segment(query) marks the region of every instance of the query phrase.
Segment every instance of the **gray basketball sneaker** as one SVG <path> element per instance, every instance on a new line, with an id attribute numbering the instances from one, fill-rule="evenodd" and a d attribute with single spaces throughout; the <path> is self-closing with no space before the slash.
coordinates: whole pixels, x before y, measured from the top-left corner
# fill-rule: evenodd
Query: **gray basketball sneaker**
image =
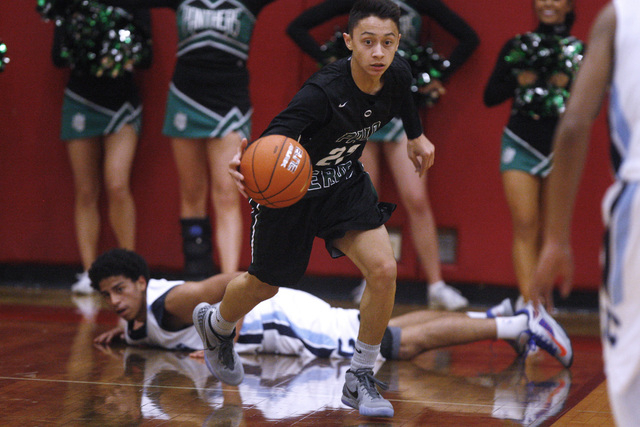
<path id="1" fill-rule="evenodd" d="M 364 416 L 391 417 L 394 415 L 394 409 L 390 402 L 382 397 L 377 390 L 376 385 L 380 386 L 383 390 L 387 388 L 386 384 L 374 378 L 372 369 L 364 368 L 353 371 L 350 369 L 346 372 L 345 379 L 341 401 L 346 405 L 359 410 L 359 413 Z"/>
<path id="2" fill-rule="evenodd" d="M 204 302 L 197 305 L 193 312 L 193 323 L 203 343 L 206 364 L 210 371 L 221 381 L 230 385 L 237 385 L 241 383 L 244 377 L 244 371 L 243 366 L 237 353 L 234 348 L 233 341 L 235 333 L 228 337 L 223 337 L 212 331 L 210 318 L 214 314 L 216 309 L 207 303 Z"/>

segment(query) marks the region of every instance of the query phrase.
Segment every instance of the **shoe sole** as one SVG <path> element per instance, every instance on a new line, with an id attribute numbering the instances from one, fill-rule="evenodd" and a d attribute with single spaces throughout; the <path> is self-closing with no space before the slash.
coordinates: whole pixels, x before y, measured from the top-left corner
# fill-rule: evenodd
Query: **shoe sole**
<path id="1" fill-rule="evenodd" d="M 192 316 L 193 323 L 195 327 L 197 332 L 201 339 L 203 343 L 205 350 L 210 346 L 206 337 L 205 331 L 203 329 L 204 318 L 206 315 L 205 306 L 208 312 L 209 307 L 210 309 L 210 304 L 204 302 L 197 305 L 194 310 Z"/>
<path id="2" fill-rule="evenodd" d="M 357 402 L 353 399 L 343 395 L 341 399 L 342 403 L 354 409 L 358 410 L 360 414 L 364 416 L 377 417 L 394 417 L 394 408 L 371 408 L 364 406 L 359 406 Z"/>

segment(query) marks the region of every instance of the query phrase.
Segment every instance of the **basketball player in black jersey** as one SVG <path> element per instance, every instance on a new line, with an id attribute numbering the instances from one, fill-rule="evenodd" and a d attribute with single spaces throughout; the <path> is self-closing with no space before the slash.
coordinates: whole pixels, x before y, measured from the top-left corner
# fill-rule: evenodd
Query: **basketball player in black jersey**
<path id="1" fill-rule="evenodd" d="M 361 324 L 350 369 L 347 373 L 341 401 L 368 416 L 393 416 L 393 406 L 377 392 L 373 369 L 382 338 L 393 309 L 396 281 L 396 264 L 385 223 L 396 206 L 380 202 L 369 178 L 358 159 L 369 136 L 395 116 L 402 118 L 408 138 L 408 155 L 418 174 L 423 175 L 434 162 L 434 146 L 423 134 L 419 116 L 410 92 L 411 73 L 408 63 L 395 55 L 399 41 L 399 7 L 390 0 L 358 0 L 351 11 L 345 41 L 352 55 L 323 68 L 306 82 L 287 107 L 270 124 L 263 135 L 278 134 L 299 140 L 309 153 L 314 170 L 311 186 L 306 196 L 292 207 L 272 209 L 252 203 L 252 262 L 247 272 L 230 281 L 218 311 L 205 302 L 198 305 L 193 313 L 194 323 L 204 343 L 206 361 L 210 369 L 222 382 L 239 385 L 244 375 L 242 365 L 233 347 L 232 339 L 236 322 L 260 302 L 277 294 L 279 286 L 294 287 L 305 272 L 315 236 L 323 238 L 332 257 L 348 256 L 361 271 L 368 283 L 360 304 Z M 244 140 L 240 151 L 230 164 L 231 174 L 244 194 L 243 177 L 238 171 L 241 153 L 248 143 Z"/>

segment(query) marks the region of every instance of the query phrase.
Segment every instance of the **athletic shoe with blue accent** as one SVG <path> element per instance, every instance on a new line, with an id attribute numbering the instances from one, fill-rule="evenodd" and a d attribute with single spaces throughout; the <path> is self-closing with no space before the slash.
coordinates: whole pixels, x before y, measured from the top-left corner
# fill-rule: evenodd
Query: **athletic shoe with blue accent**
<path id="1" fill-rule="evenodd" d="M 374 378 L 372 369 L 363 368 L 353 371 L 350 369 L 346 372 L 345 379 L 341 401 L 346 405 L 355 409 L 358 409 L 360 414 L 364 416 L 385 417 L 392 417 L 394 414 L 394 409 L 390 402 L 382 397 L 377 390 L 376 385 L 380 386 L 383 389 L 387 389 L 386 384 Z"/>
<path id="2" fill-rule="evenodd" d="M 239 357 L 234 348 L 233 341 L 235 333 L 228 337 L 221 336 L 214 332 L 211 326 L 211 317 L 215 312 L 216 309 L 209 304 L 204 302 L 197 305 L 193 312 L 193 323 L 203 343 L 206 364 L 210 371 L 221 381 L 230 385 L 237 385 L 241 383 L 244 377 L 244 369 Z"/>
<path id="3" fill-rule="evenodd" d="M 527 303 L 522 311 L 515 314 L 523 312 L 527 314 L 529 318 L 529 328 L 533 342 L 539 347 L 543 349 L 552 355 L 562 363 L 567 368 L 571 366 L 573 358 L 573 352 L 571 342 L 566 332 L 555 319 L 553 319 L 541 305 L 536 307 L 531 303 Z"/>
<path id="4" fill-rule="evenodd" d="M 512 303 L 509 298 L 505 298 L 501 303 L 490 308 L 486 312 L 487 318 L 503 317 L 514 316 L 514 311 Z"/>

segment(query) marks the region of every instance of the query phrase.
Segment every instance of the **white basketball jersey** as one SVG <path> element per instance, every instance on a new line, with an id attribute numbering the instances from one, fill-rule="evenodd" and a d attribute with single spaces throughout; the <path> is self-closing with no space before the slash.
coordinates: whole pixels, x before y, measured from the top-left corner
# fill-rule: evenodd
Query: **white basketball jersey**
<path id="1" fill-rule="evenodd" d="M 353 354 L 355 342 L 359 328 L 358 310 L 333 307 L 321 299 L 303 291 L 285 288 L 281 288 L 275 296 L 259 304 L 244 317 L 236 349 L 237 353 L 270 353 L 301 356 L 350 358 Z M 150 279 L 147 288 L 147 310 L 146 335 L 138 340 L 129 335 L 128 324 L 125 328 L 125 336 L 127 343 L 135 345 L 149 345 L 174 350 L 202 350 L 203 344 L 194 326 L 190 326 L 179 331 L 167 331 L 160 326 L 151 308 L 153 303 L 170 289 L 185 282 Z"/>
<path id="2" fill-rule="evenodd" d="M 616 11 L 616 24 L 614 70 L 613 80 L 611 90 L 609 113 L 611 128 L 612 144 L 620 156 L 621 163 L 617 171 L 617 178 L 626 181 L 640 181 L 640 42 L 640 0 L 613 0 Z"/>
<path id="3" fill-rule="evenodd" d="M 348 358 L 352 357 L 359 328 L 359 310 L 334 307 L 317 297 L 302 291 L 282 287 L 275 296 L 260 303 L 245 316 L 236 350 L 240 353 L 270 353 L 292 355 L 306 355 L 318 357 L 329 357 Z"/>
<path id="4" fill-rule="evenodd" d="M 610 100 L 610 116 L 612 143 L 620 158 L 620 166 L 617 170 L 616 182 L 609 189 L 603 200 L 603 215 L 607 229 L 607 276 L 605 284 L 600 293 L 601 324 L 603 336 L 603 349 L 609 399 L 616 423 L 620 427 L 637 426 L 640 415 L 640 319 L 638 313 L 640 297 L 640 176 L 640 0 L 613 0 L 616 18 L 614 69 Z"/>
<path id="5" fill-rule="evenodd" d="M 147 288 L 147 296 L 146 301 L 147 307 L 146 336 L 139 339 L 132 338 L 129 334 L 128 324 L 125 329 L 125 338 L 127 343 L 135 345 L 148 345 L 160 347 L 172 350 L 194 350 L 203 348 L 202 341 L 193 326 L 177 331 L 167 331 L 160 326 L 151 308 L 153 303 L 162 295 L 172 288 L 178 285 L 182 285 L 184 281 L 169 281 L 165 279 L 150 279 Z"/>

